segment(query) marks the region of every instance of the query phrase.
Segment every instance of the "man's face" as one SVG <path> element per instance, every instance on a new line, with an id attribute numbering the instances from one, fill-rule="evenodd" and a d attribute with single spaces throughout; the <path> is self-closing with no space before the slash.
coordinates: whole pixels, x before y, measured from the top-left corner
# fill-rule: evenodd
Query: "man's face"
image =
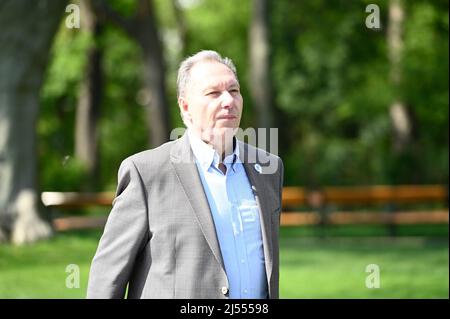
<path id="1" fill-rule="evenodd" d="M 190 71 L 190 80 L 185 89 L 184 97 L 180 97 L 179 101 L 179 105 L 186 119 L 191 123 L 190 128 L 192 129 L 203 138 L 209 140 L 213 135 L 218 136 L 222 136 L 239 127 L 242 112 L 243 100 L 240 91 L 239 84 L 233 72 L 224 64 L 214 61 L 204 61 L 194 65 Z"/>

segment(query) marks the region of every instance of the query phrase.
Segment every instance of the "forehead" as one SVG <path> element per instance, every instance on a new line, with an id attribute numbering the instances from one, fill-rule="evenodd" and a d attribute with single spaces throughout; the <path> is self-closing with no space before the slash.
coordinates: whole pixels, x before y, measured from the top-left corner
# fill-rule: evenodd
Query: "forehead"
<path id="1" fill-rule="evenodd" d="M 203 61 L 195 64 L 190 71 L 190 83 L 195 86 L 199 88 L 203 88 L 212 86 L 229 85 L 238 84 L 237 80 L 232 70 L 225 65 L 219 62 L 213 61 Z"/>

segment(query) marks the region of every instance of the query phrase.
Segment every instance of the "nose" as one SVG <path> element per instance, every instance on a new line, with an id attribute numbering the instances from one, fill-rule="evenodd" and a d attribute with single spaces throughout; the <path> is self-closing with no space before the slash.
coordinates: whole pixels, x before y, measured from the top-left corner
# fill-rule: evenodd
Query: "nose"
<path id="1" fill-rule="evenodd" d="M 221 97 L 222 99 L 222 104 L 221 102 L 222 108 L 223 108 L 227 109 L 232 107 L 233 100 L 233 96 L 227 91 L 224 91 Z"/>

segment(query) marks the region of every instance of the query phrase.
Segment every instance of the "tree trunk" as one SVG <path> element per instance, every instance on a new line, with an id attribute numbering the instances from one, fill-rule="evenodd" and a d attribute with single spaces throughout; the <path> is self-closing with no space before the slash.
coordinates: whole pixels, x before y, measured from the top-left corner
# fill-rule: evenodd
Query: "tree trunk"
<path id="1" fill-rule="evenodd" d="M 390 0 L 389 5 L 389 21 L 387 37 L 388 37 L 388 44 L 390 67 L 390 78 L 391 84 L 396 92 L 394 100 L 390 107 L 390 115 L 393 132 L 393 148 L 395 152 L 402 153 L 411 141 L 412 133 L 412 122 L 410 112 L 398 92 L 401 82 L 401 57 L 403 45 L 402 36 L 402 31 L 404 16 L 404 10 L 402 4 L 402 0 Z"/>
<path id="2" fill-rule="evenodd" d="M 168 140 L 169 136 L 169 107 L 166 95 L 165 72 L 164 62 L 162 54 L 162 45 L 158 35 L 153 9 L 153 5 L 152 1 L 146 0 L 140 0 L 139 5 L 137 19 L 137 30 L 136 39 L 141 47 L 144 61 L 144 82 L 146 95 L 148 98 L 144 101 L 148 116 L 148 121 L 150 128 L 150 145 L 154 147 L 162 144 Z"/>
<path id="3" fill-rule="evenodd" d="M 187 50 L 188 36 L 188 32 L 186 20 L 184 16 L 182 6 L 181 8 L 179 0 L 172 0 L 172 6 L 174 13 L 178 34 L 180 41 L 180 49 L 181 57 L 185 58 L 188 54 Z"/>
<path id="4" fill-rule="evenodd" d="M 106 16 L 113 22 L 122 28 L 133 39 L 138 43 L 142 51 L 144 66 L 144 87 L 139 93 L 139 101 L 146 108 L 148 116 L 148 124 L 150 128 L 149 144 L 154 147 L 160 145 L 169 140 L 169 106 L 166 94 L 165 69 L 161 42 L 158 35 L 155 17 L 153 10 L 153 2 L 150 0 L 139 0 L 135 16 L 130 19 L 121 15 L 110 7 L 106 1 L 96 0 L 95 2 L 97 12 Z"/>
<path id="5" fill-rule="evenodd" d="M 273 101 L 270 72 L 270 45 L 269 41 L 268 0 L 252 0 L 252 17 L 249 37 L 250 57 L 250 90 L 254 107 L 258 116 L 257 122 L 258 127 L 265 128 L 271 128 L 274 122 L 273 117 L 274 113 L 272 109 Z"/>
<path id="6" fill-rule="evenodd" d="M 52 232 L 50 225 L 39 216 L 40 206 L 40 198 L 37 186 L 36 124 L 39 107 L 39 94 L 53 36 L 57 30 L 65 5 L 65 1 L 53 0 L 39 0 L 34 1 L 20 0 L 3 0 L 0 4 L 0 86 L 0 239 L 11 240 L 17 244 L 32 242 L 38 239 L 50 236 Z"/>
<path id="7" fill-rule="evenodd" d="M 102 71 L 101 68 L 102 52 L 98 44 L 98 38 L 101 32 L 102 26 L 92 8 L 90 0 L 81 0 L 81 27 L 91 34 L 93 39 L 93 44 L 89 49 L 87 53 L 87 61 L 85 77 L 81 86 L 80 94 L 76 112 L 75 137 L 75 155 L 86 167 L 88 172 L 89 178 L 88 184 L 84 186 L 91 190 L 95 189 L 98 186 L 99 174 L 98 125 L 99 118 L 103 85 Z"/>

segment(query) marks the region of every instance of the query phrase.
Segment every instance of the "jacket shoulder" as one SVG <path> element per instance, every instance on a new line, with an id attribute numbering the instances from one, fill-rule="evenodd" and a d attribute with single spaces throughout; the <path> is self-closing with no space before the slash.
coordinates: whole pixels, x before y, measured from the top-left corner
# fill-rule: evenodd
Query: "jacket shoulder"
<path id="1" fill-rule="evenodd" d="M 268 159 L 271 161 L 282 162 L 281 158 L 277 155 L 271 153 L 261 148 L 259 148 L 250 144 L 245 143 L 241 141 L 237 141 L 241 145 L 240 149 L 244 151 L 244 152 L 243 156 L 248 157 L 246 158 L 253 159 L 255 155 L 258 160 L 264 159 Z"/>
<path id="2" fill-rule="evenodd" d="M 157 169 L 159 166 L 167 164 L 168 160 L 169 160 L 171 151 L 173 146 L 175 145 L 176 141 L 171 141 L 163 144 L 158 147 L 140 152 L 132 155 L 128 157 L 123 160 L 121 166 L 127 163 L 133 163 L 135 167 L 139 170 L 144 169 L 149 166 L 152 166 L 153 169 Z"/>

